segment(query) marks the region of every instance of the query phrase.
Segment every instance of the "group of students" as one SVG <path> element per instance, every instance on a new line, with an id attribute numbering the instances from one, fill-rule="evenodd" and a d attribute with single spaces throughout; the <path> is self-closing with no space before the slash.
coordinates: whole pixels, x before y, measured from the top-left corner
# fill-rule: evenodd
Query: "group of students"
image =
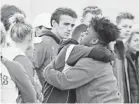
<path id="1" fill-rule="evenodd" d="M 0 68 L 1 88 L 1 102 L 4 103 L 139 103 L 139 77 L 138 73 L 139 67 L 139 27 L 135 29 L 132 29 L 134 17 L 131 13 L 125 12 L 121 12 L 116 18 L 117 25 L 113 23 L 107 18 L 103 17 L 102 10 L 96 6 L 89 6 L 84 8 L 80 26 L 75 26 L 77 15 L 75 11 L 69 8 L 58 8 L 53 12 L 51 16 L 44 14 L 37 19 L 37 23 L 31 24 L 28 21 L 24 12 L 14 5 L 5 5 L 1 7 L 0 38 L 0 51 L 1 59 L 0 63 L 1 69 Z M 49 17 L 49 20 L 44 20 Z M 46 24 L 50 22 L 50 25 Z"/>

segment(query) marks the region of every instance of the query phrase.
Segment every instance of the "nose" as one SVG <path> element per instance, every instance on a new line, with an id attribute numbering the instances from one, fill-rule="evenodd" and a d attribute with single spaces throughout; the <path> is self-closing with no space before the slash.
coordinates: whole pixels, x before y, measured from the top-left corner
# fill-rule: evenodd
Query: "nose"
<path id="1" fill-rule="evenodd" d="M 68 27 L 68 28 L 69 33 L 72 29 L 72 26 L 70 24 Z"/>
<path id="2" fill-rule="evenodd" d="M 128 32 L 129 34 L 130 30 L 128 27 L 126 31 L 127 32 Z"/>
<path id="3" fill-rule="evenodd" d="M 129 26 L 127 29 L 128 34 L 131 30 L 131 28 Z"/>

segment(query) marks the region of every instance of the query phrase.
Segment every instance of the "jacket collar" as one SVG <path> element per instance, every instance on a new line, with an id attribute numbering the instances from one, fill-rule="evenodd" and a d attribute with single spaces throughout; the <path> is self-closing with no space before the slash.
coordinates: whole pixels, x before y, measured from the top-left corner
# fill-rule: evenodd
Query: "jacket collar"
<path id="1" fill-rule="evenodd" d="M 124 43 L 122 41 L 118 40 L 117 40 L 115 45 L 114 48 L 116 53 L 118 53 L 120 59 L 124 59 L 125 55 L 125 50 Z"/>
<path id="2" fill-rule="evenodd" d="M 46 36 L 50 36 L 51 37 L 59 44 L 63 41 L 59 39 L 61 38 L 58 38 L 55 34 L 50 31 L 43 31 L 41 35 L 38 37 Z"/>

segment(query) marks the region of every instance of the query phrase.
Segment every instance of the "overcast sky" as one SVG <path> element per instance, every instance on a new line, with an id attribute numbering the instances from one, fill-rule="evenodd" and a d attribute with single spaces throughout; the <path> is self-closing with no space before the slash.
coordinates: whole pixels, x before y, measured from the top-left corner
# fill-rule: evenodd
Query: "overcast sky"
<path id="1" fill-rule="evenodd" d="M 118 13 L 123 11 L 127 11 L 133 13 L 131 14 L 135 15 L 135 23 L 139 23 L 139 0 L 0 0 L 1 5 L 6 4 L 11 4 L 15 5 L 19 7 L 23 10 L 24 10 L 30 20 L 33 21 L 36 15 L 41 14 L 39 13 L 46 12 L 51 13 L 57 8 L 62 6 L 65 7 L 69 7 L 73 9 L 77 12 L 79 18 L 81 16 L 83 8 L 90 5 L 96 5 L 100 7 L 103 11 L 103 13 L 104 15 L 109 17 L 111 20 L 115 21 L 115 18 Z"/>

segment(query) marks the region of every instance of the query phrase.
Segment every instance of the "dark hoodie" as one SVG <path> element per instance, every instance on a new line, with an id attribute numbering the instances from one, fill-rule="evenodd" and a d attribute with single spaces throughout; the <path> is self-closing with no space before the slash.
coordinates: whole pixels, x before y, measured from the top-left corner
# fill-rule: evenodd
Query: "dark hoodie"
<path id="1" fill-rule="evenodd" d="M 40 36 L 42 39 L 42 41 L 38 43 L 35 43 L 35 49 L 33 57 L 33 61 L 34 65 L 39 77 L 40 81 L 43 87 L 44 82 L 43 71 L 43 70 L 57 55 L 58 50 L 60 42 L 60 39 L 54 34 L 50 31 L 43 31 L 41 35 Z"/>

